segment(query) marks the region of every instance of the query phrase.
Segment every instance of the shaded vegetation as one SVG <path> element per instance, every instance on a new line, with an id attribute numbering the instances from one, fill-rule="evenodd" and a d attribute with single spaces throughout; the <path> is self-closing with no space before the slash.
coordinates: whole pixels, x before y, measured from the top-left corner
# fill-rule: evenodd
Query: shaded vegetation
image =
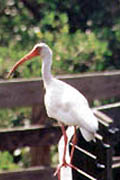
<path id="1" fill-rule="evenodd" d="M 37 0 L 33 4 L 31 0 L 23 0 L 19 1 L 15 0 L 5 0 L 4 2 L 0 0 L 0 13 L 1 17 L 0 26 L 0 55 L 1 53 L 0 60 L 1 65 L 0 70 L 1 74 L 1 78 L 4 78 L 5 74 L 14 63 L 16 61 L 28 51 L 32 48 L 35 43 L 43 41 L 47 43 L 54 51 L 54 65 L 53 71 L 55 74 L 62 73 L 72 73 L 91 71 L 101 71 L 109 69 L 120 69 L 119 54 L 120 44 L 119 46 L 120 36 L 119 28 L 120 26 L 120 1 L 104 1 L 97 0 L 93 2 L 89 0 L 81 1 L 82 0 L 74 1 L 60 1 L 56 0 L 52 2 L 47 0 Z M 40 69 L 38 65 L 41 62 L 33 60 L 27 64 L 25 68 L 21 66 L 21 76 L 28 77 L 36 76 L 40 76 Z M 16 75 L 19 77 L 19 74 Z"/>

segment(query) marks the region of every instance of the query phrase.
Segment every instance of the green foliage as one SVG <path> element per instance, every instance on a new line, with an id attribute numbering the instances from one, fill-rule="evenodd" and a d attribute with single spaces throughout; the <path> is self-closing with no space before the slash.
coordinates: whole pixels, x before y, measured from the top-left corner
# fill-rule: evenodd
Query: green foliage
<path id="1" fill-rule="evenodd" d="M 4 171 L 6 170 L 9 171 L 7 170 L 11 171 L 9 170 L 19 169 L 25 167 L 23 168 L 28 167 L 29 167 L 31 159 L 30 156 L 30 148 L 28 147 L 24 147 L 26 148 L 18 149 L 17 149 L 11 153 L 7 151 L 6 151 L 1 152 L 0 150 L 0 171 Z M 17 161 L 14 159 L 17 159 L 18 162 L 14 162 Z"/>
<path id="2" fill-rule="evenodd" d="M 112 54 L 108 47 L 108 42 L 104 40 L 99 40 L 96 35 L 96 34 L 90 31 L 83 33 L 83 32 L 79 30 L 77 31 L 73 34 L 69 34 L 69 27 L 67 23 L 67 18 L 65 14 L 62 14 L 64 20 L 63 21 L 63 25 L 58 23 L 57 24 L 55 19 L 53 24 L 56 24 L 56 29 L 58 25 L 59 27 L 59 32 L 56 31 L 58 30 L 54 30 L 54 34 L 50 31 L 43 31 L 43 32 L 37 27 L 36 26 L 35 37 L 36 35 L 38 40 L 47 42 L 50 46 L 54 52 L 53 57 L 53 72 L 54 74 L 67 73 L 65 72 L 71 73 L 89 71 L 96 71 L 104 70 L 104 67 L 105 57 L 110 57 Z M 10 67 L 25 54 L 27 53 L 28 49 L 24 50 L 19 47 L 18 46 L 17 42 L 16 40 L 16 45 L 10 44 L 9 46 L 9 50 L 8 52 L 8 48 L 0 48 L 2 56 L 1 57 L 1 64 L 3 64 L 3 66 L 1 66 L 1 72 L 8 71 L 8 67 Z M 26 77 L 35 77 L 40 76 L 40 64 L 41 64 L 37 57 L 37 60 L 33 60 L 30 62 L 26 63 L 26 66 L 21 66 L 19 71 L 20 71 L 21 76 Z"/>
<path id="3" fill-rule="evenodd" d="M 114 20 L 112 13 L 111 7 L 114 9 L 116 6 L 116 14 L 119 8 L 115 2 L 115 7 L 112 7 L 112 2 L 107 6 L 106 2 L 89 3 L 87 0 L 83 3 L 82 1 L 68 3 L 68 1 L 60 2 L 57 0 L 52 2 L 47 0 L 38 0 L 33 4 L 31 6 L 31 1 L 25 1 L 10 0 L 6 0 L 3 4 L 0 0 L 1 7 L 0 5 L 0 13 L 2 14 L 0 24 L 0 42 L 2 46 L 0 48 L 0 55 L 1 53 L 0 61 L 1 65 L 0 68 L 1 77 L 3 78 L 12 65 L 32 48 L 35 43 L 42 41 L 46 42 L 52 49 L 54 53 L 54 61 L 53 72 L 54 74 L 63 73 L 73 73 L 91 71 L 100 71 L 108 69 L 119 69 L 120 65 L 118 60 L 119 54 L 117 57 L 117 61 L 114 61 L 114 56 L 116 56 L 116 52 L 118 53 L 120 37 L 119 29 L 120 23 L 120 19 L 118 15 Z M 26 67 L 20 67 L 20 76 L 19 74 L 16 76 L 29 77 L 33 77 L 40 76 L 40 70 L 41 64 L 39 67 L 40 62 L 39 60 L 33 61 L 26 63 Z M 108 17 L 108 15 L 112 17 L 112 22 L 111 24 L 106 21 L 106 24 L 102 25 L 104 22 L 104 18 Z M 85 13 L 83 18 L 82 14 L 85 2 L 90 5 L 84 13 Z M 99 7 L 99 10 L 95 10 L 94 7 Z M 101 23 L 102 28 L 100 26 Z"/>
<path id="4" fill-rule="evenodd" d="M 0 127 L 4 128 L 11 127 L 16 127 L 26 125 L 24 124 L 29 123 L 30 119 L 30 116 L 31 108 L 15 108 L 13 109 L 1 109 L 0 112 Z"/>
<path id="5" fill-rule="evenodd" d="M 51 152 L 50 150 L 51 156 L 51 163 L 53 167 L 57 167 L 55 166 L 59 163 L 58 156 L 58 149 L 56 145 L 52 145 L 54 146 L 51 146 Z"/>
<path id="6" fill-rule="evenodd" d="M 3 170 L 12 170 L 18 168 L 18 164 L 17 166 L 13 161 L 13 156 L 7 151 L 3 151 L 5 152 L 0 152 L 0 169 Z"/>

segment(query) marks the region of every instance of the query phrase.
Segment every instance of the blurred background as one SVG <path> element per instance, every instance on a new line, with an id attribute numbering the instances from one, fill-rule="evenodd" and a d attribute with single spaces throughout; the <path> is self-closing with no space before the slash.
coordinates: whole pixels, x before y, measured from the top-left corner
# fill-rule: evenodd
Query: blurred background
<path id="1" fill-rule="evenodd" d="M 46 0 L 37 0 L 33 2 L 32 0 L 21 0 L 19 1 L 15 0 L 0 0 L 0 71 L 0 77 L 3 78 L 6 71 L 8 71 L 13 64 L 34 46 L 34 44 L 40 42 L 44 42 L 48 44 L 52 49 L 54 53 L 53 73 L 55 74 L 76 73 L 92 71 L 101 71 L 115 69 L 120 69 L 120 60 L 119 62 L 120 54 L 120 0 L 115 0 L 117 1 L 111 0 L 112 1 L 106 0 L 102 1 L 98 0 L 93 1 L 87 0 L 81 1 L 83 0 L 66 0 L 62 1 L 56 0 L 52 1 Z M 21 73 L 16 75 L 18 78 L 19 76 L 26 77 L 35 77 L 40 76 L 40 67 L 37 65 L 41 62 L 32 60 L 34 61 L 29 62 L 26 67 L 21 67 L 20 70 Z"/>
<path id="2" fill-rule="evenodd" d="M 0 0 L 0 79 L 3 80 L 13 64 L 29 51 L 37 42 L 45 42 L 53 49 L 53 65 L 52 72 L 54 75 L 63 74 L 80 73 L 120 69 L 120 0 L 103 0 L 105 1 L 97 0 L 92 1 L 90 0 L 66 0 L 62 1 L 56 0 L 52 1 L 46 0 L 35 0 L 37 1 L 29 0 Z M 29 153 L 29 148 L 15 150 L 14 152 L 0 152 L 0 169 L 10 169 L 30 166 L 29 165 L 30 161 Z M 30 108 L 17 109 L 0 110 L 0 127 L 12 127 L 21 126 L 30 121 Z M 28 78 L 41 76 L 41 63 L 39 58 L 35 58 L 38 59 L 27 62 L 25 66 L 21 66 L 18 71 L 14 74 L 14 78 Z M 54 147 L 52 152 L 57 151 Z M 53 162 L 57 160 L 53 160 Z"/>

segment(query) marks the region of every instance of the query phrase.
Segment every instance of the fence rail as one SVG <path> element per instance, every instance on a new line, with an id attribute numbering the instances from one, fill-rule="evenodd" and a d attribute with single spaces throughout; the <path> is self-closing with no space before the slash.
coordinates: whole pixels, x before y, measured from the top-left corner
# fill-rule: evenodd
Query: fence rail
<path id="1" fill-rule="evenodd" d="M 116 72 L 94 73 L 90 74 L 80 75 L 74 75 L 60 76 L 59 78 L 64 81 L 70 84 L 76 88 L 84 94 L 89 101 L 91 101 L 95 99 L 108 99 L 112 97 L 120 97 L 120 84 L 118 83 L 120 79 L 120 70 Z M 0 108 L 9 108 L 21 106 L 31 106 L 35 104 L 39 104 L 43 103 L 43 98 L 44 90 L 42 80 L 37 78 L 37 79 L 24 80 L 20 79 L 7 81 L 0 81 L 0 99 L 1 97 L 0 104 Z"/>
<path id="2" fill-rule="evenodd" d="M 27 146 L 32 147 L 37 147 L 42 146 L 58 144 L 57 143 L 61 135 L 61 131 L 59 126 L 46 127 L 43 125 L 38 125 L 36 126 L 32 126 L 25 128 L 26 127 L 20 128 L 15 128 L 0 130 L 0 150 L 9 150 L 23 147 Z"/>
<path id="3" fill-rule="evenodd" d="M 29 179 L 34 180 L 41 180 L 39 179 L 48 180 L 57 180 L 57 177 L 54 177 L 53 174 L 55 170 L 54 168 L 44 167 L 37 167 L 33 168 L 30 168 L 22 170 L 16 171 L 7 172 L 3 173 L 0 174 L 0 179 L 3 180 L 31 180 Z"/>

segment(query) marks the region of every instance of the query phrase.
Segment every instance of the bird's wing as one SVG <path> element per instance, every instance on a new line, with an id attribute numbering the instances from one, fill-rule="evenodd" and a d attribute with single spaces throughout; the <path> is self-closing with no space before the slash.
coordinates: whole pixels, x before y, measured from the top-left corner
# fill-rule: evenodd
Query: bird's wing
<path id="1" fill-rule="evenodd" d="M 75 116 L 79 127 L 80 127 L 92 133 L 95 133 L 98 129 L 98 121 L 96 117 L 94 115 L 92 111 L 89 106 L 83 105 L 78 105 L 77 103 L 76 108 L 74 105 L 74 108 L 72 110 L 72 114 L 74 114 L 74 116 Z"/>
<path id="2" fill-rule="evenodd" d="M 81 105 L 79 106 L 74 104 L 74 107 L 70 108 L 70 111 L 68 115 L 67 115 L 63 117 L 67 117 L 66 120 L 67 122 L 69 118 L 70 120 L 70 122 L 74 124 L 72 125 L 77 125 L 79 128 L 81 132 L 81 133 L 86 141 L 90 141 L 95 139 L 95 135 L 97 130 L 98 130 L 98 121 L 96 117 L 94 115 L 92 111 L 89 107 L 90 106 L 83 105 L 82 107 Z"/>

